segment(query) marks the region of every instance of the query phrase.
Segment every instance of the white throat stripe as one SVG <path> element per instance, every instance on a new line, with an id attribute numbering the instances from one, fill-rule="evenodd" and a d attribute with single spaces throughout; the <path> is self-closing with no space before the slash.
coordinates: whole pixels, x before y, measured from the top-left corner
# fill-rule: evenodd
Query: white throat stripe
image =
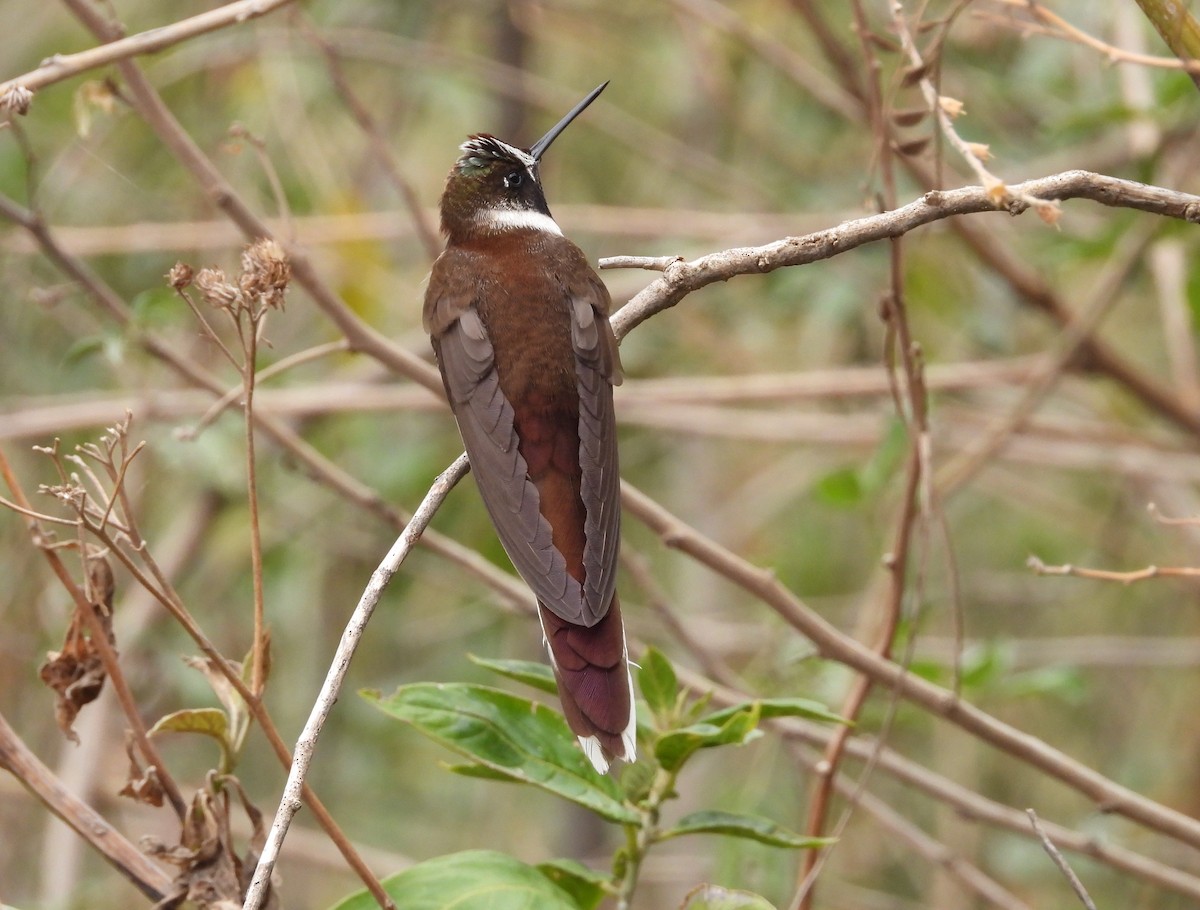
<path id="1" fill-rule="evenodd" d="M 508 230 L 525 229 L 543 232 L 562 236 L 562 231 L 554 220 L 550 216 L 540 212 L 528 210 L 498 209 L 490 209 L 480 215 L 479 222 L 485 229 L 497 232 Z"/>

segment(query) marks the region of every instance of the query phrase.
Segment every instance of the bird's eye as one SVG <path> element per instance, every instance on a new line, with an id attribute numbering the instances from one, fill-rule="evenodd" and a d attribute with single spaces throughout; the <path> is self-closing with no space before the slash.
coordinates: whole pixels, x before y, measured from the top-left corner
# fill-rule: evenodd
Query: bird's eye
<path id="1" fill-rule="evenodd" d="M 505 176 L 503 182 L 505 188 L 510 189 L 514 189 L 519 187 L 523 184 L 524 176 L 521 172 L 514 172 Z"/>

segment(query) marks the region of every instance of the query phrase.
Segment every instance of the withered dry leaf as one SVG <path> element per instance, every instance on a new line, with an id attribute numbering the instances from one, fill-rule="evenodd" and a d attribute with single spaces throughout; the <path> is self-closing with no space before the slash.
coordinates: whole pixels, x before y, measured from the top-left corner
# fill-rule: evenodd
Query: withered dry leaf
<path id="1" fill-rule="evenodd" d="M 72 741 L 78 743 L 79 739 L 73 728 L 74 721 L 83 706 L 95 700 L 102 690 L 106 674 L 101 658 L 87 630 L 87 621 L 78 607 L 72 615 L 61 650 L 47 652 L 47 659 L 39 669 L 39 676 L 55 693 L 55 719 L 61 731 Z M 112 603 L 114 592 L 114 581 L 111 568 L 104 556 L 93 556 L 88 559 L 90 605 L 100 622 L 110 643 L 115 644 L 112 626 Z"/>
<path id="2" fill-rule="evenodd" d="M 915 85 L 924 79 L 928 77 L 932 66 L 928 63 L 921 63 L 923 64 L 907 68 L 904 72 L 901 78 L 901 85 L 907 88 Z"/>
<path id="3" fill-rule="evenodd" d="M 901 143 L 897 146 L 897 150 L 903 155 L 911 157 L 918 155 L 924 151 L 929 145 L 932 137 L 926 136 Z"/>
<path id="4" fill-rule="evenodd" d="M 915 126 L 926 118 L 929 114 L 928 109 L 922 108 L 911 108 L 893 111 L 891 118 L 896 125 L 902 127 L 908 127 Z"/>
<path id="5" fill-rule="evenodd" d="M 119 795 L 123 796 L 158 807 L 162 806 L 164 798 L 163 788 L 155 767 L 151 765 L 144 770 L 136 756 L 132 737 L 127 735 L 126 742 L 126 750 L 130 763 L 129 777 L 124 787 L 119 791 Z"/>
<path id="6" fill-rule="evenodd" d="M 250 803 L 237 779 L 231 776 L 210 775 L 206 788 L 197 792 L 183 821 L 178 845 L 170 847 L 152 838 L 143 838 L 142 845 L 146 853 L 180 868 L 172 893 L 156 906 L 156 910 L 173 910 L 188 900 L 204 910 L 222 910 L 241 907 L 246 887 L 256 865 L 257 853 L 255 849 L 248 850 L 246 857 L 239 857 L 233 847 L 230 822 L 231 790 L 236 791 L 254 829 L 254 840 L 262 837 L 261 813 Z M 278 906 L 273 894 L 267 906 Z"/>

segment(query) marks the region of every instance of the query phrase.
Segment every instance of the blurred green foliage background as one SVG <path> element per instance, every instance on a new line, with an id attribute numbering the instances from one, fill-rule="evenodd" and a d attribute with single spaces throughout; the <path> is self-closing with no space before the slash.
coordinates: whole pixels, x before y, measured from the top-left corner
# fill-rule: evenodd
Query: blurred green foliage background
<path id="1" fill-rule="evenodd" d="M 341 93 L 326 53 L 366 110 L 429 222 L 459 141 L 481 130 L 527 145 L 599 80 L 613 84 L 548 154 L 542 174 L 555 217 L 589 255 L 695 256 L 819 230 L 878 209 L 877 139 L 811 27 L 818 15 L 861 80 L 866 70 L 846 3 L 489 0 L 444 3 L 313 0 L 176 46 L 139 62 L 186 130 L 251 206 L 302 247 L 359 317 L 430 360 L 419 311 L 429 259 L 402 199 Z M 1197 432 L 1080 360 L 983 469 L 945 494 L 917 544 L 898 654 L 913 635 L 914 669 L 948 685 L 960 651 L 967 699 L 1129 787 L 1193 815 L 1200 810 L 1200 727 L 1195 722 L 1200 644 L 1194 583 L 1166 578 L 1127 585 L 1032 575 L 1025 559 L 1117 569 L 1195 564 L 1198 528 L 1163 526 L 1147 510 L 1200 515 Z M 836 625 L 869 640 L 888 581 L 881 564 L 896 534 L 907 444 L 886 384 L 879 300 L 888 287 L 888 249 L 877 244 L 813 265 L 711 286 L 640 326 L 621 347 L 628 380 L 618 400 L 623 475 L 690 524 L 763 567 Z M 0 225 L 0 439 L 28 492 L 56 479 L 33 445 L 89 441 L 132 409 L 134 439 L 148 441 L 128 483 L 146 536 L 206 632 L 230 658 L 250 647 L 251 609 L 243 428 L 235 407 L 191 440 L 180 435 L 209 405 L 95 307 L 17 228 Z M 235 269 L 243 239 L 124 101 L 121 81 L 109 67 L 43 89 L 28 114 L 0 133 L 0 191 L 37 213 L 132 306 L 137 323 L 236 385 L 238 380 L 162 277 L 176 261 Z M 940 55 L 939 90 L 966 103 L 958 132 L 991 148 L 993 172 L 1012 182 L 1079 168 L 1197 193 L 1197 87 L 1179 70 L 1112 65 L 1096 50 L 1024 29 L 1009 4 L 928 4 L 926 23 L 955 12 Z M 566 854 L 603 867 L 617 844 L 605 827 L 538 794 L 444 774 L 438 749 L 347 694 L 332 714 L 310 781 L 380 875 L 454 849 L 503 849 L 529 861 Z M 971 217 L 993 254 L 1042 284 L 1075 314 L 1106 293 L 1115 301 L 1096 334 L 1130 369 L 1200 415 L 1194 328 L 1200 293 L 1195 226 L 1086 202 L 1067 202 L 1058 227 L 999 213 Z M 1006 273 L 941 221 L 905 239 L 903 269 L 912 330 L 930 370 L 933 466 L 943 467 L 1017 405 L 1030 380 L 1030 359 L 1054 350 L 1062 330 Z M 266 593 L 275 659 L 266 703 L 289 740 L 305 719 L 345 620 L 394 533 L 368 512 L 311 480 L 288 455 L 265 443 L 258 450 Z M 127 771 L 121 716 L 108 694 L 80 717 L 81 746 L 64 742 L 36 667 L 60 642 L 69 607 L 15 513 L 0 513 L 0 710 L 39 755 L 130 837 L 177 837 L 169 816 L 116 797 Z M 298 434 L 388 502 L 410 509 L 461 446 L 445 405 L 363 357 L 340 351 L 263 382 L 258 406 L 281 409 Z M 659 591 L 621 577 L 630 633 L 685 666 L 699 665 L 650 601 L 661 598 L 707 650 L 733 666 L 752 692 L 816 697 L 837 710 L 851 680 L 749 595 L 670 549 L 627 517 L 626 547 L 646 563 Z M 537 626 L 461 570 L 422 550 L 393 582 L 351 670 L 348 692 L 418 680 L 486 680 L 466 654 L 542 659 Z M 886 736 L 898 752 L 977 792 L 1200 874 L 1195 855 L 1109 815 L 1020 763 L 903 704 Z M 4 775 L 0 791 L 0 900 L 21 907 L 123 907 L 140 898 Z M 820 907 L 972 907 L 948 875 L 857 811 L 822 874 Z M 1035 841 L 963 819 L 952 809 L 877 771 L 868 790 L 1037 907 L 1069 906 L 1066 887 Z M 119 572 L 116 641 L 145 718 L 215 702 L 203 679 L 180 662 L 193 644 Z M 802 831 L 811 780 L 777 736 L 689 767 L 681 804 L 763 812 Z M 689 839 L 665 845 L 648 863 L 640 907 L 673 907 L 701 880 L 754 889 L 783 906 L 794 891 L 795 855 L 739 843 Z M 95 43 L 62 5 L 0 2 L 5 79 Z M 326 907 L 358 884 L 304 813 L 280 866 L 286 907 Z M 1168 54 L 1135 5 L 1062 1 L 1053 9 L 1079 28 L 1123 48 Z M 269 319 L 260 368 L 341 336 L 302 291 L 293 288 L 286 312 Z M 433 527 L 509 569 L 469 480 L 438 513 Z M 1111 906 L 1186 907 L 1189 900 L 1077 856 L 1079 874 Z M 273 812 L 284 776 L 256 730 L 237 773 L 259 806 Z M 131 34 L 202 12 L 209 3 L 120 0 L 115 9 Z M 200 787 L 216 749 L 183 736 L 161 742 L 178 780 Z M 891 109 L 921 107 L 897 54 L 877 46 Z M 915 157 L 947 187 L 976 181 L 937 140 Z M 603 272 L 618 306 L 656 276 L 644 271 Z M 858 730 L 878 733 L 894 705 L 877 691 Z M 898 164 L 898 201 L 916 199 L 927 187 Z M 889 41 L 886 4 L 867 3 L 872 26 Z M 760 376 L 763 392 L 738 393 L 736 381 Z M 904 135 L 932 136 L 928 117 Z"/>

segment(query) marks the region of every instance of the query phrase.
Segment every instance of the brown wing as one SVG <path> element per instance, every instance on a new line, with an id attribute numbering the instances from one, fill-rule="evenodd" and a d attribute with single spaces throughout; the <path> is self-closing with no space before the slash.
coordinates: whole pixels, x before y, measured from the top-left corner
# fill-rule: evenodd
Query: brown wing
<path id="1" fill-rule="evenodd" d="M 488 285 L 468 281 L 465 276 L 480 274 L 463 266 L 468 253 L 451 250 L 438 259 L 425 301 L 424 322 L 431 335 L 446 389 L 472 466 L 472 472 L 500 540 L 517 570 L 543 604 L 565 620 L 589 626 L 602 618 L 611 598 L 616 552 L 616 529 L 610 509 L 606 508 L 603 521 L 597 522 L 597 531 L 610 526 L 611 543 L 597 551 L 607 557 L 610 569 L 587 570 L 588 587 L 599 593 L 608 590 L 608 600 L 586 595 L 578 581 L 569 574 L 563 555 L 554 547 L 552 529 L 540 511 L 539 493 L 529 474 L 514 421 L 514 409 L 500 388 L 491 340 L 477 310 L 477 295 L 490 292 Z M 603 472 L 585 470 L 585 486 L 601 491 L 616 483 Z M 609 386 L 607 404 L 592 402 L 593 394 L 588 392 L 589 408 L 603 426 L 605 412 L 611 430 L 611 390 Z M 600 450 L 598 437 L 588 445 L 588 460 Z M 590 331 L 583 321 L 579 330 L 586 345 Z M 589 508 L 587 524 L 593 522 Z"/>
<path id="2" fill-rule="evenodd" d="M 612 387 L 623 379 L 616 344 L 607 316 L 611 298 L 602 283 L 589 268 L 586 281 L 568 290 L 571 308 L 571 325 L 579 401 L 579 423 L 580 496 L 585 510 L 584 595 L 590 613 L 597 620 L 603 617 L 613 599 L 619 548 L 620 516 L 619 475 Z"/>

